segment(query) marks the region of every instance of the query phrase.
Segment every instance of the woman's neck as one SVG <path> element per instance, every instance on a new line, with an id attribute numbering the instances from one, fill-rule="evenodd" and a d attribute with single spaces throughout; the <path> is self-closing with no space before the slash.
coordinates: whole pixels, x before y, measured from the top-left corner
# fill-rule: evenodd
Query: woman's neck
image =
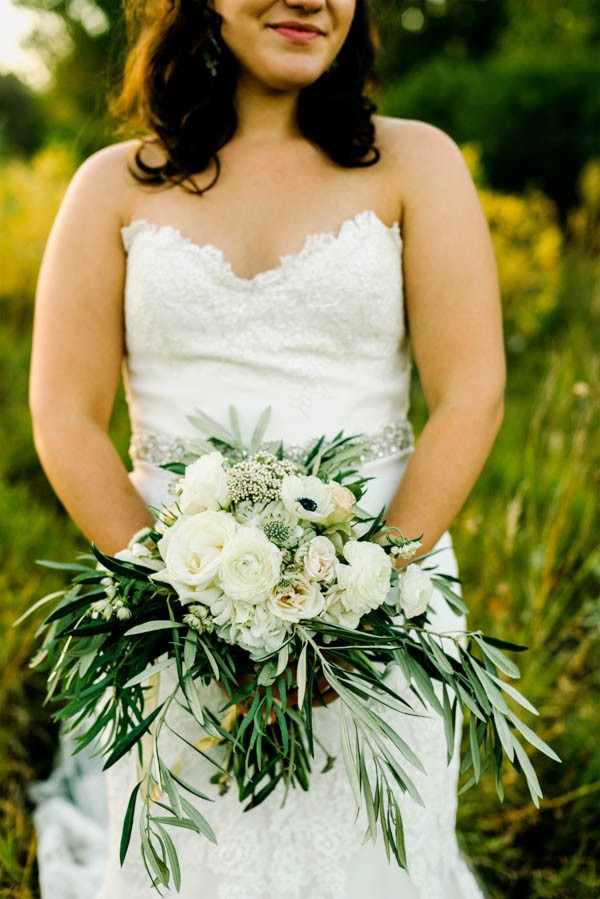
<path id="1" fill-rule="evenodd" d="M 297 120 L 298 91 L 282 91 L 268 90 L 263 86 L 240 78 L 236 91 L 235 104 L 238 121 L 236 137 L 263 143 L 278 142 L 287 139 L 294 139 L 301 135 Z"/>

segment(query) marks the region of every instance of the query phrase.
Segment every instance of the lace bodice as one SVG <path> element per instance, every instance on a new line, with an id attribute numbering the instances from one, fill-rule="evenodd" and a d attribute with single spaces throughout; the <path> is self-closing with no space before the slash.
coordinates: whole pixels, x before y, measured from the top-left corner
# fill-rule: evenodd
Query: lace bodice
<path id="1" fill-rule="evenodd" d="M 197 245 L 173 227 L 137 220 L 121 230 L 128 258 L 125 298 L 126 349 L 125 378 L 133 431 L 197 436 L 185 416 L 197 407 L 220 420 L 229 402 L 236 404 L 243 424 L 250 428 L 268 402 L 273 410 L 267 438 L 298 442 L 343 423 L 347 432 L 369 432 L 407 415 L 410 362 L 404 320 L 400 229 L 397 222 L 389 228 L 369 209 L 343 222 L 336 233 L 310 235 L 299 253 L 282 257 L 278 266 L 248 279 L 236 275 L 220 250 L 211 244 Z"/>

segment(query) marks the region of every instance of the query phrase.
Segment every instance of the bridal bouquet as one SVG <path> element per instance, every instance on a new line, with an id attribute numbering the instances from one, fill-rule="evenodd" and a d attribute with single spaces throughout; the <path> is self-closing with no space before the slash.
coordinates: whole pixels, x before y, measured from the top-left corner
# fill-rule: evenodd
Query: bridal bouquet
<path id="1" fill-rule="evenodd" d="M 525 777 L 536 806 L 542 791 L 521 739 L 558 761 L 558 757 L 515 713 L 506 698 L 535 714 L 535 709 L 505 678 L 518 678 L 519 670 L 503 650 L 520 651 L 526 648 L 476 632 L 435 632 L 430 625 L 430 601 L 435 586 L 459 615 L 466 609 L 451 577 L 436 571 L 431 555 L 418 557 L 419 542 L 386 525 L 382 512 L 370 517 L 359 506 L 367 481 L 355 467 L 365 444 L 355 437 L 320 438 L 301 458 L 287 456 L 283 443 L 262 443 L 270 410 L 262 414 L 248 448 L 243 443 L 235 410 L 230 409 L 231 431 L 203 415 L 192 420 L 208 436 L 185 461 L 162 466 L 174 474 L 171 504 L 155 511 L 156 525 L 137 534 L 127 549 L 109 558 L 95 547 L 75 564 L 42 563 L 72 571 L 72 583 L 43 625 L 44 643 L 32 663 L 48 670 L 48 696 L 61 703 L 56 715 L 74 730 L 93 715 L 93 724 L 78 735 L 79 749 L 96 740 L 109 768 L 133 748 L 138 754 L 139 781 L 131 795 L 123 825 L 121 861 L 127 853 L 138 801 L 142 856 L 154 886 L 180 885 L 181 874 L 171 826 L 190 828 L 212 841 L 217 839 L 200 808 L 209 797 L 161 756 L 161 739 L 172 703 L 177 702 L 191 716 L 198 741 L 179 735 L 181 742 L 210 761 L 221 792 L 233 785 L 247 810 L 260 804 L 279 786 L 309 789 L 315 742 L 313 708 L 337 696 L 342 760 L 358 809 L 365 807 L 370 838 L 380 832 L 387 851 L 406 867 L 398 789 L 421 801 L 410 774 L 411 767 L 423 771 L 421 760 L 381 713 L 387 708 L 402 714 L 423 715 L 423 702 L 443 716 L 449 759 L 454 751 L 456 707 L 469 710 L 469 745 L 461 767 L 474 783 L 490 767 L 502 796 L 502 767 L 506 760 Z M 223 693 L 221 709 L 208 708 L 198 688 L 217 681 Z M 383 677 L 392 665 L 399 668 L 410 686 L 400 694 Z M 157 680 L 170 669 L 169 690 L 158 699 Z"/>

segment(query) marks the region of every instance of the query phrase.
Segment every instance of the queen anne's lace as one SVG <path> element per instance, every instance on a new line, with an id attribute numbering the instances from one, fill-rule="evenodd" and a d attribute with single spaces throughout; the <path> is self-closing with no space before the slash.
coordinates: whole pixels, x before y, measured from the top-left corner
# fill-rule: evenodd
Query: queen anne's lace
<path id="1" fill-rule="evenodd" d="M 249 279 L 237 277 L 217 247 L 195 245 L 174 228 L 136 221 L 122 231 L 129 256 L 126 301 L 128 399 L 135 431 L 193 438 L 197 434 L 185 418 L 196 406 L 225 424 L 227 405 L 236 405 L 243 425 L 251 426 L 267 403 L 273 410 L 267 438 L 300 444 L 319 433 L 372 433 L 386 423 L 404 419 L 408 407 L 409 361 L 402 300 L 401 238 L 398 225 L 388 227 L 368 210 L 344 222 L 337 233 L 309 237 L 300 253 L 284 257 L 278 267 Z M 258 808 L 245 814 L 234 791 L 203 808 L 219 839 L 216 847 L 185 829 L 175 834 L 183 869 L 182 899 L 365 899 L 475 899 L 481 895 L 459 853 L 454 831 L 458 758 L 447 767 L 443 723 L 430 709 L 422 719 L 384 712 L 423 761 L 428 775 L 412 775 L 425 801 L 424 810 L 402 795 L 410 878 L 386 860 L 382 842 L 362 844 L 366 821 L 354 819 L 354 803 L 340 754 L 337 703 L 315 711 L 315 732 L 329 753 L 337 757 L 332 771 L 321 774 L 325 756 L 319 748 L 309 793 L 293 789 L 282 808 L 280 789 Z M 118 847 L 125 808 L 137 775 L 134 755 L 123 759 L 108 772 L 111 831 L 107 880 L 97 899 L 154 899 L 134 836 L 124 869 L 119 868 Z M 407 462 L 404 450 L 368 462 L 368 474 L 375 476 L 361 505 L 375 513 L 392 498 Z M 215 794 L 207 779 L 214 770 L 169 734 L 162 749 L 170 765 L 183 760 L 182 777 Z M 132 477 L 147 502 L 168 501 L 164 473 L 140 460 Z M 191 721 L 180 708 L 171 705 L 170 726 L 192 736 Z M 435 596 L 441 625 L 455 629 L 461 626 L 440 595 Z M 457 573 L 447 535 L 436 561 L 442 570 Z M 204 697 L 216 709 L 224 699 L 214 684 Z M 161 691 L 169 686 L 169 673 L 161 675 Z"/>

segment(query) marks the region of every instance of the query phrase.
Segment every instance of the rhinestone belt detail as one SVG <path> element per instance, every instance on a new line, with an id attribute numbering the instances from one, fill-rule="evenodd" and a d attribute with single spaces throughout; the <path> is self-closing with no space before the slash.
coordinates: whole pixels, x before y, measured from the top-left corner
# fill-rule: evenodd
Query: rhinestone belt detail
<path id="1" fill-rule="evenodd" d="M 132 462 L 142 461 L 157 465 L 181 461 L 194 452 L 195 441 L 192 437 L 173 436 L 157 432 L 142 432 L 136 431 L 132 433 L 129 452 Z M 360 458 L 361 463 L 373 461 L 400 453 L 407 454 L 414 449 L 414 437 L 410 422 L 406 419 L 401 419 L 383 425 L 373 432 L 356 435 L 368 443 Z M 285 456 L 295 460 L 302 459 L 319 438 L 315 437 L 301 444 L 291 445 L 284 444 Z M 273 448 L 273 441 L 261 443 L 261 449 Z"/>

